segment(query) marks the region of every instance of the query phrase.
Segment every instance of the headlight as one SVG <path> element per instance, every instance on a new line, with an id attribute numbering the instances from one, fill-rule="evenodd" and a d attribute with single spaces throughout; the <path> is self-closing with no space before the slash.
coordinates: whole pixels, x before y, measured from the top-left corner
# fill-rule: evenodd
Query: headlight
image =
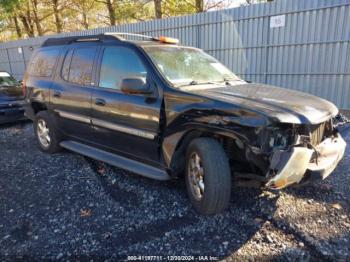
<path id="1" fill-rule="evenodd" d="M 260 144 L 263 150 L 266 151 L 270 152 L 276 150 L 281 150 L 285 149 L 290 145 L 291 145 L 295 142 L 296 136 L 295 131 L 293 128 L 289 127 L 266 127 L 261 131 L 260 138 Z"/>

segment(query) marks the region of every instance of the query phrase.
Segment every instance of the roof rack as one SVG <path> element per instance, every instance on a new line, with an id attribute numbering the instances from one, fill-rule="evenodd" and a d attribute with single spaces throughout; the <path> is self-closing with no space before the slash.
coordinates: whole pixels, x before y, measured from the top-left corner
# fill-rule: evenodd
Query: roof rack
<path id="1" fill-rule="evenodd" d="M 126 39 L 122 36 L 132 36 L 142 38 L 144 38 L 148 40 L 162 42 L 160 43 L 174 44 L 178 44 L 179 42 L 179 40 L 175 38 L 163 36 L 158 37 L 154 37 L 140 34 L 132 33 L 114 32 L 107 32 L 103 34 L 106 35 L 110 35 L 115 37 L 119 39 L 120 40 L 124 40 Z"/>
<path id="2" fill-rule="evenodd" d="M 119 39 L 120 40 L 125 40 L 125 38 L 121 36 L 131 36 L 143 38 L 148 39 L 154 41 L 159 41 L 159 39 L 158 38 L 145 35 L 133 33 L 116 32 L 105 32 L 104 35 L 110 35 L 115 37 Z"/>
<path id="3" fill-rule="evenodd" d="M 97 35 L 76 36 L 62 37 L 57 38 L 53 37 L 54 38 L 48 38 L 42 45 L 42 47 L 61 45 L 66 45 L 71 44 L 75 42 L 89 42 L 109 40 L 114 40 L 123 41 L 127 40 L 122 36 L 140 37 L 138 38 L 146 39 L 151 41 L 155 41 L 165 43 L 172 44 L 176 44 L 178 43 L 178 39 L 167 37 L 161 36 L 158 38 L 140 34 L 133 33 L 113 32 L 105 32 L 105 33 Z"/>
<path id="4" fill-rule="evenodd" d="M 70 44 L 76 42 L 90 42 L 108 40 L 122 40 L 110 35 L 100 34 L 98 35 L 76 36 L 64 37 L 57 38 L 53 37 L 54 38 L 49 38 L 43 42 L 42 47 L 59 45 L 63 45 Z"/>

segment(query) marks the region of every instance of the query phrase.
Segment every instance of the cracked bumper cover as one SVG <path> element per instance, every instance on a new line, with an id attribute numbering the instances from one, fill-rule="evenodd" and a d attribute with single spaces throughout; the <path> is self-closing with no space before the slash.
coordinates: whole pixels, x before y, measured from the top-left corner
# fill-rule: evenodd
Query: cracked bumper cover
<path id="1" fill-rule="evenodd" d="M 313 154 L 316 154 L 315 150 L 304 147 L 300 147 L 296 146 L 287 151 L 278 151 L 273 154 L 270 166 L 270 172 L 276 174 L 266 183 L 266 187 L 274 189 L 281 189 L 289 185 L 300 183 L 306 174 L 308 174 L 308 178 L 312 180 L 318 180 L 325 179 L 332 172 L 333 172 L 337 165 L 343 157 L 347 145 L 339 133 L 336 137 L 328 138 L 314 148 L 318 151 L 317 163 Z"/>

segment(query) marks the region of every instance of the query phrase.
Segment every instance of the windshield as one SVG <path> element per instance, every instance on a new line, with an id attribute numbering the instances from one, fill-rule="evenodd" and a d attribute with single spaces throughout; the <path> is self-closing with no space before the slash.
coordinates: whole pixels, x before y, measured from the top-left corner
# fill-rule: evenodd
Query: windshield
<path id="1" fill-rule="evenodd" d="M 186 85 L 191 85 L 230 81 L 242 81 L 227 68 L 211 56 L 200 50 L 192 48 L 173 46 L 152 46 L 150 47 L 144 47 L 145 50 L 162 73 L 175 87 Z"/>
<path id="2" fill-rule="evenodd" d="M 0 86 L 17 86 L 18 84 L 18 83 L 15 78 L 14 78 L 11 76 L 6 72 L 0 72 Z"/>

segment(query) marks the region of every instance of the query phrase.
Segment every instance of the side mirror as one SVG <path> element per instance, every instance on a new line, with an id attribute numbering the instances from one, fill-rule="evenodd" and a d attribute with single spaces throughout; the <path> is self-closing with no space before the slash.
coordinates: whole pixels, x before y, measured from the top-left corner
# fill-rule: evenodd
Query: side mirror
<path id="1" fill-rule="evenodd" d="M 152 92 L 144 77 L 136 77 L 134 78 L 126 78 L 122 80 L 121 85 L 121 91 L 127 94 L 151 94 Z"/>

